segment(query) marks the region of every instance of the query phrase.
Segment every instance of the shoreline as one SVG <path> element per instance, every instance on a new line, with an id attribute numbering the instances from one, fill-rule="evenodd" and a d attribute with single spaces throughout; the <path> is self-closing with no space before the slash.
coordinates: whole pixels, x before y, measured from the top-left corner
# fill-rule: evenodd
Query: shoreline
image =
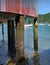
<path id="1" fill-rule="evenodd" d="M 31 24 L 24 24 L 24 27 L 28 27 L 33 26 L 32 22 Z M 38 25 L 45 25 L 50 26 L 50 24 L 48 23 L 38 23 Z"/>
<path id="2" fill-rule="evenodd" d="M 37 25 L 45 25 L 50 26 L 50 24 L 48 23 L 40 23 Z"/>

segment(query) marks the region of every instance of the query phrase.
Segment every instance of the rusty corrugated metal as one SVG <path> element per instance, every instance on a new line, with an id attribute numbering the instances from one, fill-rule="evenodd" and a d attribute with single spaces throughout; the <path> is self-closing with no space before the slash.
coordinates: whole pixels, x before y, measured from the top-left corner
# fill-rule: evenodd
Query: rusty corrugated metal
<path id="1" fill-rule="evenodd" d="M 38 3 L 36 1 L 38 0 L 0 0 L 0 11 L 5 12 L 9 12 L 21 14 L 32 16 L 36 17 L 37 15 L 37 9 L 36 8 L 38 7 L 34 6 Z"/>
<path id="2" fill-rule="evenodd" d="M 0 1 L 0 12 L 1 10 L 1 0 Z"/>

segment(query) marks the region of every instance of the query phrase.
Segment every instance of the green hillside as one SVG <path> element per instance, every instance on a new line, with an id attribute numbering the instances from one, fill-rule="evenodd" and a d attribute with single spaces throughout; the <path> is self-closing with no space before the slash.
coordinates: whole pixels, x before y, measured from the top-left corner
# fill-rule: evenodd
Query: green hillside
<path id="1" fill-rule="evenodd" d="M 46 13 L 48 14 L 39 14 L 38 23 L 50 23 L 50 13 Z M 26 17 L 25 20 L 25 24 L 29 24 L 33 22 L 33 18 L 29 17 Z"/>
<path id="2" fill-rule="evenodd" d="M 38 22 L 41 23 L 50 23 L 50 13 L 46 13 L 48 14 L 43 14 L 39 15 L 39 17 Z"/>
<path id="3" fill-rule="evenodd" d="M 30 17 L 26 17 L 24 22 L 26 23 L 24 24 L 29 24 L 33 23 L 34 19 L 35 18 Z"/>

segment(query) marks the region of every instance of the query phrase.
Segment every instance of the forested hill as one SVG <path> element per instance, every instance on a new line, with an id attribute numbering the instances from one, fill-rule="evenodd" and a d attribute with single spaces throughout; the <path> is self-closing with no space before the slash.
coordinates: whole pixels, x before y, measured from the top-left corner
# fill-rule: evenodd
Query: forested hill
<path id="1" fill-rule="evenodd" d="M 41 23 L 50 23 L 50 13 L 46 13 L 48 14 L 39 14 L 39 17 L 38 22 Z"/>

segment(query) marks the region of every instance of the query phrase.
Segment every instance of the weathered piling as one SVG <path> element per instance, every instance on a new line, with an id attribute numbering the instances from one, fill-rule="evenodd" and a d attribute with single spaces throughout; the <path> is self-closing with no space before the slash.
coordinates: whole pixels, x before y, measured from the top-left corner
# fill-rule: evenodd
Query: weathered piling
<path id="1" fill-rule="evenodd" d="M 15 53 L 15 39 L 14 26 L 14 20 L 8 20 L 7 24 L 8 22 L 8 50 L 11 57 L 13 57 Z"/>
<path id="2" fill-rule="evenodd" d="M 4 23 L 2 21 L 2 43 L 4 43 Z"/>
<path id="3" fill-rule="evenodd" d="M 38 28 L 37 19 L 35 17 L 34 22 L 34 55 L 35 57 L 38 53 L 37 54 L 38 50 Z"/>
<path id="4" fill-rule="evenodd" d="M 20 58 L 24 57 L 24 16 L 20 15 L 17 15 L 15 19 L 16 23 L 16 58 L 18 62 L 20 59 Z"/>

